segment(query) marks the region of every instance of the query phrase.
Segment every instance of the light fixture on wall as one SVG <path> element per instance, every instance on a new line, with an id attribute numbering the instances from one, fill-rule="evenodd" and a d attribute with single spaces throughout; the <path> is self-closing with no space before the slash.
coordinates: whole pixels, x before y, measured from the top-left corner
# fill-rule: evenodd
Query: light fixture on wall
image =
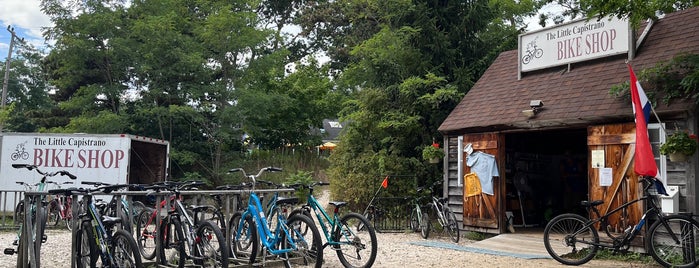
<path id="1" fill-rule="evenodd" d="M 538 112 L 540 111 L 543 106 L 543 102 L 540 100 L 532 100 L 531 99 L 530 104 L 531 109 L 523 110 L 522 113 L 525 117 L 530 118 L 531 118 L 535 117 Z"/>

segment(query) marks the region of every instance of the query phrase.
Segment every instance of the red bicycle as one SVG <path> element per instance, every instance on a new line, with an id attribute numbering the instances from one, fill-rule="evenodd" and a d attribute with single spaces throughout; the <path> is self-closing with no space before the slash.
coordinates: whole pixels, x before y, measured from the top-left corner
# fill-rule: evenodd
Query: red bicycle
<path id="1" fill-rule="evenodd" d="M 63 221 L 65 224 L 68 230 L 72 230 L 72 196 L 57 195 L 48 203 L 49 215 L 48 213 L 47 223 L 56 226 L 59 222 Z M 73 181 L 67 181 L 60 184 L 52 181 L 45 182 L 52 184 L 56 186 L 56 189 L 60 189 L 62 184 L 73 184 Z"/>

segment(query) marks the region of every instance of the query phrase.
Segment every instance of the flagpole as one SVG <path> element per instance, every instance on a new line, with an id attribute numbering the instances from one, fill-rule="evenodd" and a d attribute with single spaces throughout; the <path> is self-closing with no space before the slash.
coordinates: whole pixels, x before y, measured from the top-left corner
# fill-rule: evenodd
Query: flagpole
<path id="1" fill-rule="evenodd" d="M 367 212 L 370 206 L 372 205 L 373 201 L 376 197 L 380 191 L 383 187 L 380 185 L 376 192 L 370 201 L 368 205 L 365 209 L 364 213 L 361 215 L 366 215 Z"/>

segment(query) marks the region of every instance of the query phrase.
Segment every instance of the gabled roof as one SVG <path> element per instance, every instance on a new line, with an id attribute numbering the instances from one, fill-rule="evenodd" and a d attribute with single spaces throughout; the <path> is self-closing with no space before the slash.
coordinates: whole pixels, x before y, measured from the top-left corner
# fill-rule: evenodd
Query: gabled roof
<path id="1" fill-rule="evenodd" d="M 322 138 L 323 142 L 328 142 L 337 141 L 339 140 L 339 136 L 342 130 L 343 130 L 344 124 L 342 123 L 337 119 L 324 119 L 323 122 Z"/>
<path id="2" fill-rule="evenodd" d="M 522 79 L 518 81 L 518 56 L 516 50 L 502 52 L 484 74 L 440 126 L 439 131 L 445 134 L 496 131 L 513 131 L 526 129 L 580 128 L 593 124 L 633 121 L 632 107 L 629 98 L 616 97 L 608 94 L 611 87 L 629 80 L 629 73 L 626 64 L 627 54 L 590 61 L 572 64 L 569 72 L 566 65 L 523 74 Z M 646 38 L 641 44 L 631 64 L 637 75 L 643 69 L 655 66 L 658 62 L 665 62 L 682 53 L 699 53 L 699 7 L 669 14 L 654 23 Z M 682 113 L 693 107 L 693 102 L 688 100 L 672 101 L 669 106 L 661 102 L 656 103 L 655 110 L 660 114 Z M 522 110 L 529 109 L 529 100 L 542 100 L 544 107 L 534 118 L 528 119 L 522 114 Z"/>

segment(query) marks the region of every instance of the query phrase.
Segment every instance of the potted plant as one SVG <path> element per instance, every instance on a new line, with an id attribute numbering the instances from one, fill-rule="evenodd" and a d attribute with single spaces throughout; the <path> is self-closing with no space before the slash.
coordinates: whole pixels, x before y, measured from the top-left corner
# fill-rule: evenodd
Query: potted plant
<path id="1" fill-rule="evenodd" d="M 423 148 L 422 155 L 423 159 L 427 160 L 431 163 L 439 163 L 439 160 L 444 157 L 444 151 L 439 147 L 441 146 L 437 143 L 432 143 L 434 144 L 426 146 Z"/>
<path id="2" fill-rule="evenodd" d="M 697 137 L 693 134 L 689 134 L 683 131 L 677 131 L 668 137 L 665 143 L 660 146 L 660 153 L 664 155 L 668 155 L 671 161 L 686 161 L 687 157 L 693 155 L 697 148 Z"/>

